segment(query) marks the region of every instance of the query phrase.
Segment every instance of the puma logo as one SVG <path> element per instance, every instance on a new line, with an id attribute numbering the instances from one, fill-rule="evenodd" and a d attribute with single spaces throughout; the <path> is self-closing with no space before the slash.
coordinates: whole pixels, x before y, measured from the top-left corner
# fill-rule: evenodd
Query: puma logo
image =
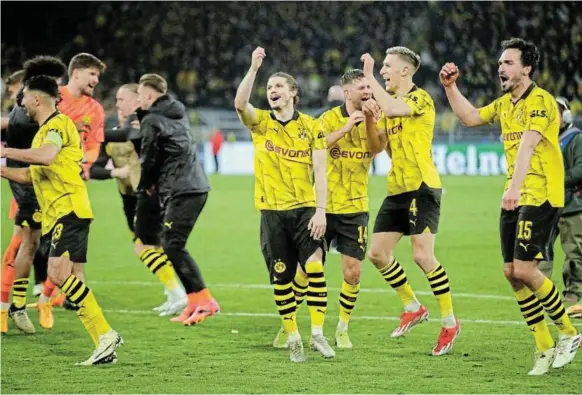
<path id="1" fill-rule="evenodd" d="M 317 309 L 316 311 L 322 314 L 325 314 L 325 311 L 321 310 L 322 309 Z"/>
<path id="2" fill-rule="evenodd" d="M 520 242 L 519 245 L 524 248 L 524 249 L 527 253 L 527 249 L 529 245 L 530 244 L 524 244 Z"/>
<path id="3" fill-rule="evenodd" d="M 164 222 L 164 226 L 165 226 L 170 229 L 171 229 L 173 225 L 173 221 L 169 221 L 171 222 Z"/>
<path id="4" fill-rule="evenodd" d="M 409 219 L 409 222 L 413 224 L 415 227 L 416 225 L 417 220 L 413 220 L 415 221 Z"/>
<path id="5" fill-rule="evenodd" d="M 292 317 L 284 317 L 283 320 L 287 320 L 292 321 L 293 320 Z"/>

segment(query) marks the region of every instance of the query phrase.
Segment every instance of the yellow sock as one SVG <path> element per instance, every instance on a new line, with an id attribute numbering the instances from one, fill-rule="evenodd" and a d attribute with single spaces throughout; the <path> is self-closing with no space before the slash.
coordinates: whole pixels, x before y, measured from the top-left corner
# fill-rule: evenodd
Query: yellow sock
<path id="1" fill-rule="evenodd" d="M 570 336 L 574 336 L 579 332 L 572 324 L 567 314 L 560 296 L 555 286 L 549 278 L 545 277 L 542 285 L 535 293 L 535 295 L 540 302 L 544 307 L 549 316 L 554 322 L 558 329 L 560 334 Z"/>
<path id="2" fill-rule="evenodd" d="M 140 253 L 140 258 L 142 261 L 155 276 L 160 280 L 167 290 L 171 291 L 179 287 L 174 269 L 162 248 L 151 248 L 151 247 L 144 250 Z"/>
<path id="3" fill-rule="evenodd" d="M 295 297 L 291 283 L 286 284 L 274 284 L 274 297 L 280 317 L 281 317 L 283 326 L 288 334 L 293 334 L 298 332 L 298 328 L 296 318 L 296 304 Z"/>
<path id="4" fill-rule="evenodd" d="M 21 278 L 15 280 L 13 284 L 13 289 L 12 302 L 14 306 L 18 309 L 22 309 L 26 307 L 26 298 L 29 281 L 29 278 Z"/>
<path id="5" fill-rule="evenodd" d="M 555 344 L 545 318 L 542 305 L 530 289 L 524 286 L 524 287 L 515 293 L 517 301 L 523 316 L 528 326 L 534 337 L 537 350 L 541 352 L 546 351 L 554 347 Z"/>
<path id="6" fill-rule="evenodd" d="M 344 278 L 342 284 L 339 299 L 340 307 L 339 324 L 343 329 L 347 329 L 348 324 L 357 299 L 360 288 L 360 283 L 354 285 L 347 283 Z"/>
<path id="7" fill-rule="evenodd" d="M 307 291 L 309 280 L 307 275 L 301 272 L 297 271 L 294 279 L 292 283 L 293 290 L 295 295 L 295 299 L 297 304 L 297 310 L 298 310 L 305 298 Z"/>
<path id="8" fill-rule="evenodd" d="M 392 262 L 383 268 L 378 270 L 385 280 L 394 289 L 404 305 L 406 311 L 415 312 L 420 308 L 420 304 L 416 298 L 411 286 L 408 281 L 404 270 L 400 264 L 396 259 L 392 258 Z"/>
<path id="9" fill-rule="evenodd" d="M 327 288 L 323 268 L 323 264 L 320 260 L 313 262 L 307 262 L 305 267 L 309 282 L 307 294 L 306 298 L 308 307 L 310 312 L 312 330 L 322 331 L 327 308 Z"/>
<path id="10" fill-rule="evenodd" d="M 93 293 L 85 284 L 74 275 L 70 275 L 61 288 L 64 293 L 68 296 L 72 303 L 78 306 L 77 314 L 83 324 L 95 343 L 95 338 L 107 333 L 112 329 L 106 321 Z"/>
<path id="11" fill-rule="evenodd" d="M 437 299 L 441 310 L 441 316 L 446 327 L 447 326 L 454 326 L 456 323 L 454 316 L 450 286 L 448 276 L 443 267 L 439 264 L 434 270 L 426 274 L 433 293 Z"/>

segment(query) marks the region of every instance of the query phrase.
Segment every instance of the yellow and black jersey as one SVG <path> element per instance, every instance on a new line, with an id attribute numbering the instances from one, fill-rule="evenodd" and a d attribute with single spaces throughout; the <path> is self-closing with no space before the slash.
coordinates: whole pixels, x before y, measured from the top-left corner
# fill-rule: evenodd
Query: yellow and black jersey
<path id="1" fill-rule="evenodd" d="M 533 83 L 515 104 L 510 93 L 505 94 L 490 104 L 480 109 L 479 113 L 482 120 L 489 123 L 499 121 L 501 126 L 504 148 L 508 169 L 508 173 L 505 188 L 508 188 L 513 175 L 518 150 L 523 133 L 527 131 L 536 131 L 542 135 L 542 139 L 533 152 L 528 172 L 521 189 L 520 206 L 541 206 L 546 200 L 554 207 L 564 207 L 564 169 L 563 160 L 558 138 L 560 123 L 557 104 L 553 96 Z"/>
<path id="2" fill-rule="evenodd" d="M 435 108 L 433 100 L 426 91 L 415 86 L 402 99 L 407 103 L 411 110 L 410 116 L 404 117 L 386 118 L 386 124 L 389 146 L 391 153 L 392 166 L 388 175 L 388 196 L 395 195 L 417 190 L 421 187 L 423 181 L 429 188 L 441 188 L 440 177 L 432 159 L 432 147 L 435 119 Z"/>
<path id="3" fill-rule="evenodd" d="M 31 175 L 35 192 L 42 214 L 42 233 L 46 234 L 51 230 L 59 219 L 71 213 L 75 213 L 79 218 L 92 219 L 93 215 L 87 191 L 86 185 L 81 176 L 81 162 L 84 156 L 80 136 L 74 123 L 68 116 L 55 111 L 40 127 L 32 143 L 32 148 L 39 148 L 46 144 L 54 144 L 60 149 L 53 163 L 48 166 L 30 165 Z"/>
<path id="4" fill-rule="evenodd" d="M 295 111 L 291 120 L 284 122 L 277 120 L 272 112 L 255 108 L 255 119 L 246 119 L 241 115 L 242 122 L 250 129 L 255 150 L 254 160 L 255 182 L 255 205 L 258 210 L 286 210 L 304 207 L 315 207 L 316 203 L 313 174 L 312 151 L 326 149 L 326 138 L 322 132 L 316 132 L 316 120 L 311 116 Z"/>
<path id="5" fill-rule="evenodd" d="M 365 122 L 361 122 L 353 127 L 351 131 L 344 136 L 328 149 L 327 162 L 327 180 L 328 184 L 327 205 L 327 213 L 334 214 L 346 214 L 368 212 L 368 188 L 369 170 L 374 156 L 369 150 Z M 329 109 L 318 118 L 318 129 L 324 132 L 326 138 L 330 134 L 344 127 L 350 118 L 345 105 Z M 377 127 L 381 133 L 386 133 L 386 118 L 381 118 L 377 123 Z"/>

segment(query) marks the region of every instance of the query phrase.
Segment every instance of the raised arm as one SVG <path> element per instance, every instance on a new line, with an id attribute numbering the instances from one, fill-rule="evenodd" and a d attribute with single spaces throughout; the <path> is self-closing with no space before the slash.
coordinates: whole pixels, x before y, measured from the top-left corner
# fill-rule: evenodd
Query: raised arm
<path id="1" fill-rule="evenodd" d="M 31 184 L 32 182 L 30 168 L 11 168 L 3 166 L 0 169 L 0 176 L 11 181 L 16 182 L 22 184 Z"/>
<path id="2" fill-rule="evenodd" d="M 251 122 L 255 119 L 255 109 L 249 102 L 257 73 L 262 64 L 262 62 L 265 56 L 265 50 L 261 47 L 257 47 L 252 54 L 251 66 L 245 77 L 243 79 L 238 87 L 234 103 L 237 112 L 243 123 L 247 124 Z"/>
<path id="3" fill-rule="evenodd" d="M 383 123 L 381 119 L 382 114 L 379 106 L 375 100 L 369 99 L 363 104 L 363 109 L 365 116 L 365 122 L 368 146 L 371 153 L 375 154 L 379 153 L 387 147 L 387 137 L 385 127 L 383 129 L 379 127 L 378 123 L 382 124 Z"/>
<path id="4" fill-rule="evenodd" d="M 367 53 L 361 56 L 361 60 L 363 63 L 363 72 L 372 90 L 374 98 L 385 115 L 390 118 L 401 117 L 406 117 L 411 115 L 411 110 L 407 103 L 406 103 L 401 99 L 392 97 L 378 81 L 374 78 L 374 59 Z"/>
<path id="5" fill-rule="evenodd" d="M 453 111 L 465 126 L 471 127 L 480 126 L 489 122 L 481 118 L 479 110 L 472 105 L 463 95 L 458 88 L 456 81 L 459 75 L 458 67 L 453 63 L 446 63 L 442 68 L 439 75 L 441 82 L 445 89 L 446 95 Z"/>

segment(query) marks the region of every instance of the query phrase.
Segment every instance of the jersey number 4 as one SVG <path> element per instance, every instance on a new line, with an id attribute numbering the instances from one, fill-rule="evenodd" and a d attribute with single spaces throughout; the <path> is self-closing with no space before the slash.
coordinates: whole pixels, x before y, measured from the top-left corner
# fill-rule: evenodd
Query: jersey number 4
<path id="1" fill-rule="evenodd" d="M 417 208 L 416 202 L 416 198 L 412 200 L 409 210 L 412 214 L 413 216 L 417 216 L 418 209 Z"/>

